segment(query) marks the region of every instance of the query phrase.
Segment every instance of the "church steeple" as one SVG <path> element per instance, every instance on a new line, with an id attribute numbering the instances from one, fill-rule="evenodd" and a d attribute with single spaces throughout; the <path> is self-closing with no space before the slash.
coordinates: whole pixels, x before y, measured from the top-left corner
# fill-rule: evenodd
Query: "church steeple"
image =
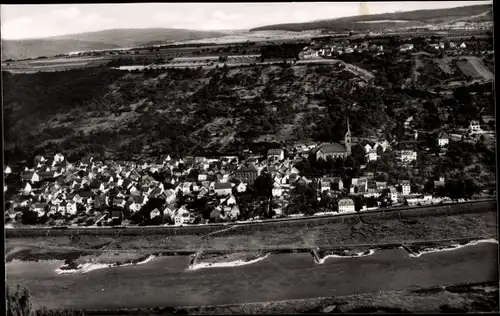
<path id="1" fill-rule="evenodd" d="M 345 145 L 348 156 L 349 155 L 351 154 L 351 144 L 352 146 L 351 138 L 351 134 L 349 122 L 349 120 L 347 117 L 347 131 L 345 135 Z"/>

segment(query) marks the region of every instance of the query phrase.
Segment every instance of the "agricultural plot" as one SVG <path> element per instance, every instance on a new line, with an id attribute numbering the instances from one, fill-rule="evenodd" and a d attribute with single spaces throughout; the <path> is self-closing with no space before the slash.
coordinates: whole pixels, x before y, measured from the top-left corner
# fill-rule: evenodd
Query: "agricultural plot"
<path id="1" fill-rule="evenodd" d="M 441 70 L 447 74 L 453 74 L 453 70 L 451 69 L 450 64 L 451 59 L 447 58 L 444 58 L 440 59 L 436 59 L 435 61 L 438 66 Z"/>
<path id="2" fill-rule="evenodd" d="M 475 79 L 479 79 L 492 80 L 494 77 L 492 73 L 482 64 L 482 62 L 475 57 L 469 57 L 464 60 L 457 61 L 457 66 L 464 75 L 469 76 Z"/>

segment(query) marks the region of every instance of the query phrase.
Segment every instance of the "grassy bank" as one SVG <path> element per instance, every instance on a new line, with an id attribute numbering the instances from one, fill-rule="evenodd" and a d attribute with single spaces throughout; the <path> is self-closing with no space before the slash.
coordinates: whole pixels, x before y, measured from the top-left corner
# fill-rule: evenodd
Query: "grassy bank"
<path id="1" fill-rule="evenodd" d="M 344 313 L 397 312 L 395 313 L 413 312 L 498 312 L 498 283 L 493 282 L 477 284 L 464 284 L 446 287 L 423 288 L 411 290 L 383 292 L 344 296 L 280 301 L 262 302 L 243 304 L 173 308 L 169 307 L 146 309 L 110 310 L 87 310 L 85 315 L 137 315 L 146 313 L 152 315 L 162 315 L 179 313 L 190 314 L 226 315 L 235 314 L 275 314 L 298 313 L 329 313 L 333 312 Z M 458 287 L 462 291 L 456 291 Z"/>
<path id="2" fill-rule="evenodd" d="M 226 230 L 217 235 L 204 238 L 198 235 L 148 235 L 140 237 L 136 236 L 96 236 L 82 235 L 71 238 L 63 236 L 51 237 L 40 237 L 6 238 L 6 250 L 27 247 L 37 249 L 41 252 L 62 251 L 93 251 L 124 250 L 153 252 L 158 251 L 186 252 L 204 250 L 244 251 L 249 249 L 290 248 L 324 248 L 348 245 L 379 243 L 399 243 L 416 240 L 435 240 L 461 238 L 473 236 L 497 236 L 497 225 L 496 212 L 485 213 L 463 214 L 448 216 L 439 216 L 419 217 L 416 223 L 411 224 L 403 222 L 398 219 L 389 219 L 377 224 L 370 224 L 362 222 L 359 218 L 350 218 L 342 222 L 328 223 L 317 222 L 313 225 L 305 224 L 290 226 L 241 226 Z"/>

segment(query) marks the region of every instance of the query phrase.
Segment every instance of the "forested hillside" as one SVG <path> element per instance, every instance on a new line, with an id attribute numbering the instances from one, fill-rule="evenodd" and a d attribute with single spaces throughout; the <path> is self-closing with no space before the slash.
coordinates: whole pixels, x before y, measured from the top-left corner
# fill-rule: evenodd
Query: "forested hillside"
<path id="1" fill-rule="evenodd" d="M 240 68 L 196 69 L 172 69 L 132 73 L 104 68 L 91 68 L 61 72 L 28 74 L 15 74 L 3 73 L 6 160 L 30 159 L 37 153 L 63 152 L 72 159 L 91 154 L 106 158 L 118 158 L 129 159 L 138 155 L 157 157 L 161 154 L 194 154 L 206 151 L 238 151 L 248 147 L 264 151 L 266 144 L 310 139 L 320 141 L 341 141 L 346 130 L 346 119 L 349 118 L 353 135 L 360 137 L 375 136 L 392 138 L 396 130 L 396 122 L 401 123 L 411 114 L 419 125 L 431 124 L 438 127 L 442 122 L 429 110 L 440 106 L 436 99 L 431 108 L 413 105 L 436 97 L 426 90 L 404 89 L 400 88 L 411 73 L 411 63 L 386 55 L 370 62 L 372 71 L 377 74 L 373 85 L 367 84 L 355 75 L 332 64 L 249 66 Z"/>

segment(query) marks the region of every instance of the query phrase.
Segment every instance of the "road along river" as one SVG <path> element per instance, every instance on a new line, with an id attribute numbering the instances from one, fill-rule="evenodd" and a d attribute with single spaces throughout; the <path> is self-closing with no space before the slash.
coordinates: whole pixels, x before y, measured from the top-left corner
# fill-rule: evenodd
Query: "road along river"
<path id="1" fill-rule="evenodd" d="M 63 261 L 11 262 L 6 264 L 7 282 L 12 286 L 19 285 L 28 287 L 32 296 L 33 307 L 92 309 L 143 308 L 152 307 L 233 304 L 251 302 L 333 296 L 437 286 L 473 282 L 482 282 L 498 280 L 498 242 L 483 242 L 447 251 L 430 252 L 419 256 L 410 256 L 408 252 L 401 248 L 371 251 L 367 256 L 348 258 L 330 257 L 320 264 L 308 253 L 271 254 L 251 264 L 234 267 L 220 267 L 189 270 L 190 256 L 156 257 L 144 264 L 95 270 L 85 273 L 59 274 L 55 271 L 63 265 Z"/>

